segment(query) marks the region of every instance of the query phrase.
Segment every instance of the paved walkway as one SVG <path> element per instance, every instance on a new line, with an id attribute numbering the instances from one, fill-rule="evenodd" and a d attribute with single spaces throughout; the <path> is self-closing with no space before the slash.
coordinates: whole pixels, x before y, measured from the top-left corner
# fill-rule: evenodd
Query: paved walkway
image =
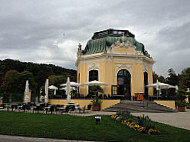
<path id="1" fill-rule="evenodd" d="M 94 142 L 92 141 L 87 141 L 71 140 L 64 140 L 58 139 L 42 138 L 38 138 L 28 137 L 14 136 L 4 135 L 0 135 L 0 142 L 77 142 L 75 141 L 80 142 Z"/>
<path id="2" fill-rule="evenodd" d="M 144 115 L 148 115 L 149 116 L 151 120 L 162 123 L 177 127 L 182 128 L 189 130 L 190 130 L 190 110 L 188 109 L 187 108 L 186 112 L 169 113 L 133 113 L 132 114 L 136 116 L 140 116 L 140 115 L 142 116 L 144 114 Z"/>

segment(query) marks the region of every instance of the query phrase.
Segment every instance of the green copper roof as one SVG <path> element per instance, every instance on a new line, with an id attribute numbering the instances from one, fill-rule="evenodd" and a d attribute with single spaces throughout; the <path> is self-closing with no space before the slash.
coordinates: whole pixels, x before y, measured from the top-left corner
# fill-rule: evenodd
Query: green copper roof
<path id="1" fill-rule="evenodd" d="M 107 49 L 111 49 L 111 45 L 119 40 L 122 42 L 122 38 L 123 34 L 125 36 L 124 41 L 125 42 L 127 42 L 129 40 L 132 44 L 132 45 L 136 46 L 136 50 L 139 51 L 143 52 L 143 54 L 145 54 L 144 45 L 135 40 L 135 36 L 133 34 L 126 30 L 116 30 L 111 29 L 103 31 L 94 33 L 94 34 L 91 40 L 88 41 L 86 46 L 84 50 L 82 51 L 83 55 L 85 55 L 99 53 L 106 51 Z"/>

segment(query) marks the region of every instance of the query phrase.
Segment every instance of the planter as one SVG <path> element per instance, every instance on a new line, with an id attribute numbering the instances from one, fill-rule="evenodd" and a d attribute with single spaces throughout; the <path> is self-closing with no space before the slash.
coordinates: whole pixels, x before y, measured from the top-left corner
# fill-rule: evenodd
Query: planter
<path id="1" fill-rule="evenodd" d="M 184 112 L 185 111 L 185 107 L 178 106 L 178 111 L 180 112 Z"/>
<path id="2" fill-rule="evenodd" d="M 101 110 L 101 106 L 92 106 L 92 110 L 95 111 L 100 111 Z"/>
<path id="3" fill-rule="evenodd" d="M 190 104 L 189 105 L 188 103 L 187 108 L 190 109 Z"/>

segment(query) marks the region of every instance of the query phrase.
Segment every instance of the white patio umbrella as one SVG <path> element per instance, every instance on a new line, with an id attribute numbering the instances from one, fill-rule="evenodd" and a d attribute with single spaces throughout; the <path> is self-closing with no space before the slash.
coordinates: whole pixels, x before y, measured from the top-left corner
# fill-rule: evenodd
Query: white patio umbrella
<path id="1" fill-rule="evenodd" d="M 48 89 L 49 83 L 49 79 L 46 79 L 45 86 L 45 103 L 47 104 L 49 100 L 48 99 Z"/>
<path id="2" fill-rule="evenodd" d="M 65 90 L 66 92 L 67 88 L 68 87 L 64 87 L 59 89 L 60 90 Z M 75 87 L 70 87 L 70 91 L 76 90 Z"/>
<path id="3" fill-rule="evenodd" d="M 174 89 L 178 90 L 178 86 L 173 86 L 169 84 L 163 83 L 162 83 L 157 80 L 157 82 L 153 84 L 146 85 L 146 87 L 155 87 L 157 91 L 157 99 L 159 94 L 160 94 L 160 90 L 163 89 L 176 88 Z"/>
<path id="4" fill-rule="evenodd" d="M 164 83 L 162 83 L 157 80 L 157 82 L 153 84 L 146 85 L 146 87 L 155 87 L 157 89 L 155 90 L 164 89 L 168 89 L 171 85 Z"/>
<path id="5" fill-rule="evenodd" d="M 95 81 L 92 81 L 82 84 L 82 86 L 86 85 L 91 86 L 96 85 L 105 86 L 109 84 L 102 82 L 94 80 Z"/>
<path id="6" fill-rule="evenodd" d="M 35 99 L 35 103 L 38 104 L 38 96 L 36 96 Z"/>
<path id="7" fill-rule="evenodd" d="M 70 82 L 70 86 L 75 87 L 81 86 L 80 85 L 80 84 L 75 82 Z M 61 84 L 60 86 L 64 87 L 68 85 L 65 83 L 66 84 Z"/>
<path id="8" fill-rule="evenodd" d="M 189 89 L 188 87 L 186 92 L 190 92 L 190 87 Z"/>
<path id="9" fill-rule="evenodd" d="M 179 89 L 178 86 L 179 85 L 174 86 L 176 87 L 176 93 L 177 93 Z"/>
<path id="10" fill-rule="evenodd" d="M 71 89 L 70 82 L 70 78 L 68 76 L 67 81 L 66 85 L 67 83 L 66 88 L 66 92 L 67 98 L 67 102 L 70 103 L 71 99 L 71 94 L 70 96 Z"/>
<path id="11" fill-rule="evenodd" d="M 28 103 L 29 99 L 29 82 L 30 81 L 26 80 L 25 89 L 25 94 L 24 103 Z"/>
<path id="12" fill-rule="evenodd" d="M 107 86 L 109 84 L 95 80 L 93 81 L 92 81 L 82 84 L 83 87 L 85 85 L 90 86 L 98 85 L 101 86 Z"/>
<path id="13" fill-rule="evenodd" d="M 56 86 L 52 85 L 48 87 L 49 89 L 54 90 L 54 95 L 56 95 L 56 90 L 58 90 L 58 88 Z"/>

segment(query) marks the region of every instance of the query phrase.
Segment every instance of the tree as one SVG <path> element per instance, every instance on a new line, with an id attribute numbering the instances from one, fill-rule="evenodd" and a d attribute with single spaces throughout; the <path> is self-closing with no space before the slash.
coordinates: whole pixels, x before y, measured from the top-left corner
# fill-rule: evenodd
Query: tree
<path id="1" fill-rule="evenodd" d="M 92 92 L 92 93 L 97 95 L 98 91 L 99 92 L 103 93 L 103 89 L 98 85 L 92 85 L 94 86 L 90 86 L 90 92 Z"/>
<path id="2" fill-rule="evenodd" d="M 0 87 L 3 82 L 3 78 L 4 76 L 3 72 L 0 71 Z"/>
<path id="3" fill-rule="evenodd" d="M 179 86 L 184 89 L 190 88 L 190 67 L 189 67 L 185 69 L 184 69 L 180 75 L 179 76 Z"/>
<path id="4" fill-rule="evenodd" d="M 178 85 L 178 74 L 177 76 L 173 68 L 170 68 L 168 71 L 168 76 L 170 76 L 166 78 L 166 83 L 170 84 L 171 85 Z"/>
<path id="5" fill-rule="evenodd" d="M 158 79 L 159 82 L 166 82 L 165 78 L 163 76 L 159 76 L 157 73 L 153 72 L 153 83 L 156 83 Z"/>
<path id="6" fill-rule="evenodd" d="M 60 85 L 61 84 L 66 83 L 67 77 L 68 76 L 62 75 L 52 75 L 48 77 L 49 81 L 49 84 L 52 85 L 59 87 Z"/>
<path id="7" fill-rule="evenodd" d="M 3 72 L 0 71 L 0 93 L 2 93 L 4 88 L 3 85 L 4 87 L 3 80 L 4 76 Z"/>

